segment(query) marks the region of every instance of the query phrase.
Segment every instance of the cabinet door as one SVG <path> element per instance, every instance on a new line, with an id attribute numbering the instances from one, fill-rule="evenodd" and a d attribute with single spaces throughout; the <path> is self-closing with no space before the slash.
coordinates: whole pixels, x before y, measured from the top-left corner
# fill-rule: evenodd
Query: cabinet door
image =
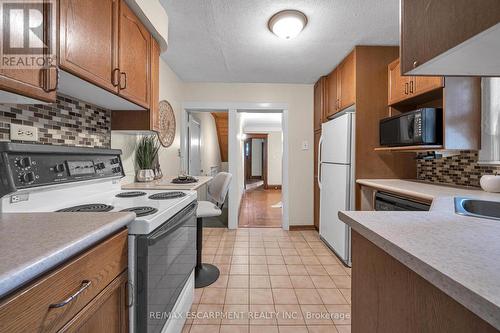
<path id="1" fill-rule="evenodd" d="M 338 73 L 340 84 L 340 96 L 338 96 L 339 102 L 339 111 L 344 109 L 354 104 L 355 104 L 356 93 L 355 80 L 355 53 L 353 52 L 347 56 L 347 57 L 341 64 L 338 69 Z"/>
<path id="2" fill-rule="evenodd" d="M 314 87 L 314 131 L 321 130 L 321 126 L 326 116 L 327 98 L 326 93 L 327 95 L 327 86 L 326 88 L 327 82 L 326 77 L 321 77 L 316 83 Z"/>
<path id="3" fill-rule="evenodd" d="M 117 43 L 118 29 L 118 0 L 60 0 L 59 53 L 59 60 L 61 68 L 100 87 L 118 93 Z"/>
<path id="4" fill-rule="evenodd" d="M 151 58 L 151 94 L 150 111 L 150 115 L 151 129 L 155 131 L 159 131 L 159 71 L 160 51 L 160 47 L 157 41 L 152 37 Z"/>
<path id="5" fill-rule="evenodd" d="M 470 0 L 451 0 L 429 1 L 402 0 L 400 6 L 401 30 L 400 50 L 402 66 L 402 72 L 406 73 L 413 70 L 466 41 L 470 38 L 495 25 L 500 21 L 500 2 L 496 0 L 484 0 L 471 2 Z M 446 68 L 443 69 L 442 74 L 446 74 Z"/>
<path id="6" fill-rule="evenodd" d="M 150 59 L 151 35 L 137 17 L 123 0 L 121 0 L 120 6 L 119 25 L 119 67 L 120 71 L 119 88 L 120 95 L 146 108 L 149 108 L 150 100 Z"/>
<path id="7" fill-rule="evenodd" d="M 415 87 L 412 86 L 411 92 L 415 95 L 421 94 L 427 92 L 437 89 L 442 88 L 444 85 L 444 81 L 442 77 L 422 76 L 418 76 L 414 77 L 414 83 Z"/>
<path id="8" fill-rule="evenodd" d="M 337 69 L 334 69 L 327 77 L 327 104 L 328 106 L 326 112 L 326 117 L 329 117 L 333 115 L 337 112 L 338 108 L 338 97 L 337 93 L 338 75 Z"/>
<path id="9" fill-rule="evenodd" d="M 390 64 L 388 68 L 389 74 L 389 89 L 388 104 L 391 105 L 398 102 L 403 100 L 409 96 L 410 92 L 410 83 L 412 79 L 411 77 L 401 76 L 400 71 L 400 61 L 396 60 Z"/>
<path id="10" fill-rule="evenodd" d="M 4 90 L 13 93 L 47 102 L 55 102 L 56 98 L 57 80 L 57 68 L 54 66 L 49 68 L 12 68 L 0 67 L 0 90 Z M 43 6 L 44 17 L 43 28 L 43 44 L 49 45 L 53 48 L 55 44 L 55 15 L 49 10 L 50 6 Z M 24 36 L 24 25 L 15 24 L 10 27 L 10 36 Z M 17 8 L 21 10 L 25 13 L 29 11 L 32 7 L 23 7 L 21 2 Z M 31 54 L 36 57 L 49 57 L 50 55 L 43 52 L 39 54 Z M 4 23 L 0 27 L 0 35 L 8 34 L 4 30 Z M 34 3 L 26 3 L 26 6 L 32 6 Z M 3 54 L 8 58 L 8 54 Z"/>
<path id="11" fill-rule="evenodd" d="M 84 308 L 62 328 L 59 332 L 68 332 L 91 333 L 95 332 L 118 333 L 123 333 L 128 332 L 127 279 L 127 271 L 125 271 L 114 280 L 98 295 Z"/>

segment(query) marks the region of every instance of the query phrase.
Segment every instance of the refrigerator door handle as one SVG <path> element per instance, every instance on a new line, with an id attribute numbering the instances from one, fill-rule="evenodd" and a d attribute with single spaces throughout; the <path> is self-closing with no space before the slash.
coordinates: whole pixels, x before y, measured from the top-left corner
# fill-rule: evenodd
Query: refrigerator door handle
<path id="1" fill-rule="evenodd" d="M 318 186 L 320 190 L 322 189 L 321 178 L 321 165 L 322 161 L 321 154 L 321 149 L 323 141 L 323 136 L 320 136 L 319 142 L 318 145 L 318 161 L 317 165 L 318 171 L 317 169 L 318 175 Z"/>

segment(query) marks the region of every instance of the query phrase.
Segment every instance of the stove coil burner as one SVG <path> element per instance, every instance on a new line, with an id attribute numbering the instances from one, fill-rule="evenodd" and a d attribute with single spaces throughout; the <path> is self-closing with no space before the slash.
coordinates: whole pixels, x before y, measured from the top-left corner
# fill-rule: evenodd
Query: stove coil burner
<path id="1" fill-rule="evenodd" d="M 149 199 L 158 200 L 163 200 L 179 198 L 186 196 L 186 194 L 182 192 L 176 191 L 172 192 L 164 192 L 151 195 L 148 197 Z"/>
<path id="2" fill-rule="evenodd" d="M 146 195 L 146 192 L 138 191 L 130 191 L 126 192 L 123 192 L 116 195 L 116 197 L 121 198 L 129 198 L 142 196 Z"/>
<path id="3" fill-rule="evenodd" d="M 157 212 L 159 210 L 158 209 L 151 207 L 145 206 L 142 206 L 138 207 L 133 207 L 121 210 L 121 212 L 134 212 L 138 218 L 139 217 L 140 217 L 153 214 Z"/>
<path id="4" fill-rule="evenodd" d="M 97 204 L 87 204 L 75 206 L 58 210 L 57 212 L 107 212 L 111 211 L 114 207 L 110 205 L 95 203 Z"/>

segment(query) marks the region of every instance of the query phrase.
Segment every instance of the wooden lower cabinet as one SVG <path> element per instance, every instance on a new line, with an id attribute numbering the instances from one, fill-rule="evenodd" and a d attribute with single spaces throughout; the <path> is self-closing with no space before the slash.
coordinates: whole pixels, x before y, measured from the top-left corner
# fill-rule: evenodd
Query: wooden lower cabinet
<path id="1" fill-rule="evenodd" d="M 19 291 L 0 302 L 0 332 L 55 332 L 59 331 L 108 332 L 127 332 L 127 319 L 128 311 L 126 294 L 128 249 L 127 236 L 127 229 L 123 230 L 110 237 L 33 282 Z"/>
<path id="2" fill-rule="evenodd" d="M 500 332 L 416 273 L 404 265 L 358 233 L 352 231 L 352 333 L 402 333 L 465 333 L 474 332 L 491 333 Z"/>
<path id="3" fill-rule="evenodd" d="M 128 332 L 128 318 L 127 295 L 127 284 L 128 278 L 126 270 L 112 282 L 95 298 L 58 332 L 68 332 L 91 333 L 102 332 L 111 333 Z"/>

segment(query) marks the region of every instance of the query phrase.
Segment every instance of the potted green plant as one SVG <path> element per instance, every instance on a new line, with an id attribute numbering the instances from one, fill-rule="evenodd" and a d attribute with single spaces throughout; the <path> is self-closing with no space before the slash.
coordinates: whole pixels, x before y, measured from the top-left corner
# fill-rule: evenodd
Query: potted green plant
<path id="1" fill-rule="evenodd" d="M 142 182 L 146 182 L 154 180 L 155 175 L 153 170 L 160 146 L 158 139 L 155 135 L 150 135 L 148 136 L 143 136 L 140 141 L 137 147 L 136 154 L 136 161 L 139 168 L 136 175 L 137 181 Z"/>

